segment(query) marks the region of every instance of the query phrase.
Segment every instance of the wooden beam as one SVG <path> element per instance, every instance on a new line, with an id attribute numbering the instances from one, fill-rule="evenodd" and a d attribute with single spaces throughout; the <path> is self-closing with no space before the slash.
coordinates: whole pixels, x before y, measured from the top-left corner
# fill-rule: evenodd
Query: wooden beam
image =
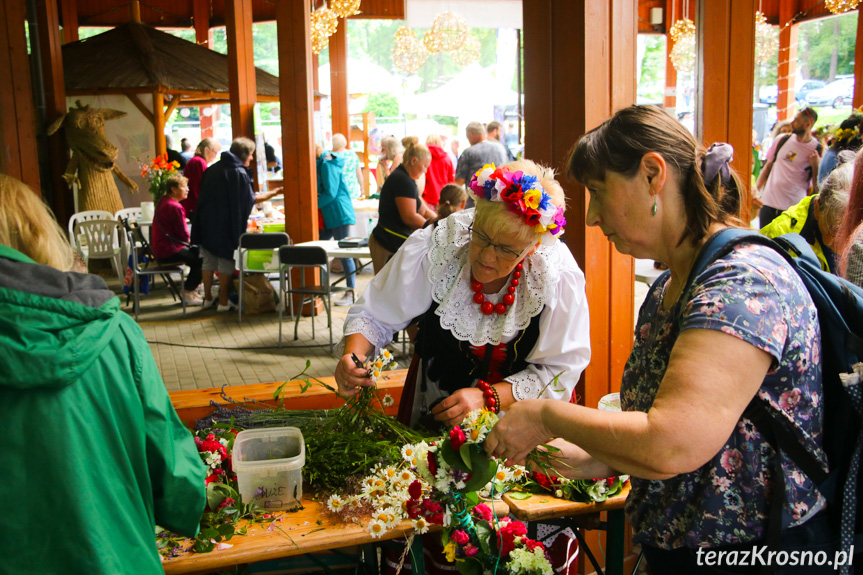
<path id="1" fill-rule="evenodd" d="M 45 117 L 48 126 L 67 112 L 58 9 L 56 0 L 37 0 L 36 5 L 41 62 L 46 110 Z M 62 177 L 69 159 L 69 154 L 65 139 L 65 134 L 62 130 L 48 137 L 48 157 L 50 177 L 51 206 L 62 226 L 74 212 L 74 200 L 70 189 Z"/>
<path id="2" fill-rule="evenodd" d="M 170 102 L 168 103 L 167 108 L 165 112 L 165 121 L 167 122 L 170 118 L 175 109 L 177 108 L 180 103 L 182 99 L 182 95 L 174 94 Z"/>
<path id="3" fill-rule="evenodd" d="M 140 100 L 135 93 L 131 92 L 123 92 L 127 97 L 138 109 L 142 114 L 155 128 L 156 126 L 156 121 L 154 115 Z"/>
<path id="4" fill-rule="evenodd" d="M 167 147 L 164 130 L 165 124 L 164 101 L 164 97 L 161 92 L 153 91 L 153 112 L 154 122 L 155 144 L 156 156 L 160 156 L 167 153 Z"/>
<path id="5" fill-rule="evenodd" d="M 226 26 L 228 50 L 229 89 L 233 138 L 244 137 L 254 139 L 253 107 L 256 101 L 256 85 L 252 38 L 252 0 L 228 0 L 225 4 L 227 19 Z"/>
<path id="6" fill-rule="evenodd" d="M 311 0 L 296 0 L 292 2 L 279 2 L 276 9 L 277 21 L 279 76 L 281 103 L 281 117 L 286 231 L 295 243 L 318 239 L 316 162 L 314 152 L 312 55 L 310 36 L 310 22 Z"/>
<path id="7" fill-rule="evenodd" d="M 209 48 L 211 47 L 210 38 L 210 0 L 193 0 L 193 18 L 196 35 L 196 43 Z"/>
<path id="8" fill-rule="evenodd" d="M 141 22 L 141 15 L 140 4 L 139 0 L 129 0 L 129 14 L 131 22 Z"/>
<path id="9" fill-rule="evenodd" d="M 785 27 L 799 11 L 799 0 L 785 0 L 779 4 L 779 45 L 777 79 L 777 120 L 787 120 L 792 118 L 796 109 L 795 88 L 796 67 L 798 56 L 798 23 Z"/>
<path id="10" fill-rule="evenodd" d="M 79 40 L 77 0 L 60 0 L 61 4 L 61 12 L 63 28 L 63 44 L 74 42 Z"/>
<path id="11" fill-rule="evenodd" d="M 0 85 L 7 87 L 0 91 L 0 172 L 22 181 L 41 196 L 37 142 L 28 53 L 25 32 L 26 13 L 24 2 L 0 2 Z"/>
<path id="12" fill-rule="evenodd" d="M 329 47 L 331 86 L 332 134 L 339 133 L 343 134 L 350 144 L 350 131 L 348 77 L 347 25 L 344 20 L 340 20 L 337 31 L 329 39 Z"/>
<path id="13" fill-rule="evenodd" d="M 681 12 L 677 8 L 678 0 L 667 0 L 664 13 L 666 34 L 665 87 L 663 106 L 667 110 L 673 113 L 676 109 L 677 79 L 676 69 L 673 64 L 670 57 L 674 45 L 674 41 L 668 33 L 673 23 L 672 18 L 673 13 L 675 16 Z"/>
<path id="14" fill-rule="evenodd" d="M 855 50 L 855 62 L 854 69 L 855 87 L 852 106 L 855 110 L 863 106 L 863 18 L 858 12 L 857 32 Z"/>
<path id="15" fill-rule="evenodd" d="M 752 114 L 755 44 L 755 13 L 758 7 L 758 0 L 698 0 L 697 47 L 700 62 L 697 83 L 700 99 L 703 103 L 700 112 L 702 141 L 707 146 L 715 142 L 726 142 L 731 144 L 735 151 L 732 165 L 744 182 L 748 183 L 752 169 Z M 750 200 L 748 186 L 746 188 L 742 204 L 747 215 Z"/>

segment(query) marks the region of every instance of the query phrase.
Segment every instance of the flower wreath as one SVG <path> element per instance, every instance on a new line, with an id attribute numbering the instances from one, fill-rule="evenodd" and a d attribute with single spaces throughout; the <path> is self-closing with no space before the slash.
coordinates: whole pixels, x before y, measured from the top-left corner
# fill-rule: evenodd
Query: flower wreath
<path id="1" fill-rule="evenodd" d="M 505 165 L 497 169 L 494 164 L 485 164 L 470 180 L 469 187 L 476 197 L 505 203 L 510 211 L 524 218 L 524 223 L 532 227 L 537 234 L 541 234 L 544 243 L 561 235 L 566 224 L 563 206 L 557 206 L 552 203 L 550 196 L 540 184 L 536 176 L 528 175 L 520 171 L 511 171 Z"/>

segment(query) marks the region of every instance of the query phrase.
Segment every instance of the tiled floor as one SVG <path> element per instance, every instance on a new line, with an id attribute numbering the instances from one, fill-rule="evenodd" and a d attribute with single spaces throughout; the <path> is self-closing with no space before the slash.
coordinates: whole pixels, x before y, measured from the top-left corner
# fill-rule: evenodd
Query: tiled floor
<path id="1" fill-rule="evenodd" d="M 278 313 L 246 315 L 239 324 L 236 312 L 217 313 L 214 309 L 189 308 L 184 318 L 179 302 L 173 301 L 167 290 L 161 287 L 142 297 L 139 324 L 150 346 L 167 388 L 171 391 L 290 380 L 302 372 L 309 360 L 308 375 L 320 377 L 332 375 L 337 360 L 329 353 L 329 339 L 325 314 L 315 318 L 315 337 L 312 338 L 312 320 L 308 317 L 301 317 L 297 342 L 293 340 L 293 323 L 286 313 L 283 325 L 283 347 L 278 348 Z M 333 306 L 333 342 L 339 341 L 348 307 Z M 636 281 L 634 293 L 636 313 L 647 292 L 647 286 Z M 369 265 L 366 272 L 358 275 L 357 294 L 362 293 L 372 277 Z M 118 292 L 117 280 L 109 277 L 107 281 Z M 133 310 L 130 305 L 124 307 L 130 314 Z"/>

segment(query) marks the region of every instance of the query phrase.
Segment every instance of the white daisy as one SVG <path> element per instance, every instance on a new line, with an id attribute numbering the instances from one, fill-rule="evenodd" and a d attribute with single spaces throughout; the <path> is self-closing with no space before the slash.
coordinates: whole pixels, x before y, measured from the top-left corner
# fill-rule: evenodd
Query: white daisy
<path id="1" fill-rule="evenodd" d="M 326 505 L 327 505 L 327 508 L 334 512 L 338 512 L 342 509 L 344 505 L 344 501 L 338 494 L 334 494 L 328 498 Z"/>
<path id="2" fill-rule="evenodd" d="M 423 534 L 428 532 L 430 527 L 427 521 L 424 518 L 420 517 L 413 521 L 413 527 L 414 531 L 418 534 Z"/>
<path id="3" fill-rule="evenodd" d="M 373 519 L 369 521 L 368 528 L 369 532 L 373 538 L 380 538 L 387 530 L 385 523 L 377 519 Z"/>
<path id="4" fill-rule="evenodd" d="M 382 400 L 382 403 L 384 407 L 389 407 L 393 405 L 394 405 L 394 401 L 393 397 L 389 394 L 385 394 L 385 395 Z"/>

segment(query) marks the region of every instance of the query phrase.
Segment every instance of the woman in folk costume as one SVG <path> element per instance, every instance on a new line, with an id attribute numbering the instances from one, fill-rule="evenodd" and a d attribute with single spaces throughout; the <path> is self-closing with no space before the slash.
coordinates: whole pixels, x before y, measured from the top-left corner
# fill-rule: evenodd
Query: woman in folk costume
<path id="1" fill-rule="evenodd" d="M 564 226 L 564 193 L 550 170 L 526 160 L 501 166 L 486 165 L 474 175 L 468 186 L 476 202 L 475 209 L 463 210 L 424 229 L 414 232 L 376 277 L 349 313 L 345 324 L 344 353 L 334 373 L 342 397 L 357 395 L 360 387 L 371 385 L 365 370 L 355 366 L 352 353 L 362 360 L 376 355 L 377 351 L 391 341 L 394 334 L 418 318 L 419 328 L 415 359 L 401 400 L 400 420 L 430 428 L 458 425 L 469 412 L 484 406 L 505 412 L 516 401 L 539 397 L 570 401 L 577 383 L 590 358 L 588 313 L 584 277 L 569 250 L 558 241 Z"/>

